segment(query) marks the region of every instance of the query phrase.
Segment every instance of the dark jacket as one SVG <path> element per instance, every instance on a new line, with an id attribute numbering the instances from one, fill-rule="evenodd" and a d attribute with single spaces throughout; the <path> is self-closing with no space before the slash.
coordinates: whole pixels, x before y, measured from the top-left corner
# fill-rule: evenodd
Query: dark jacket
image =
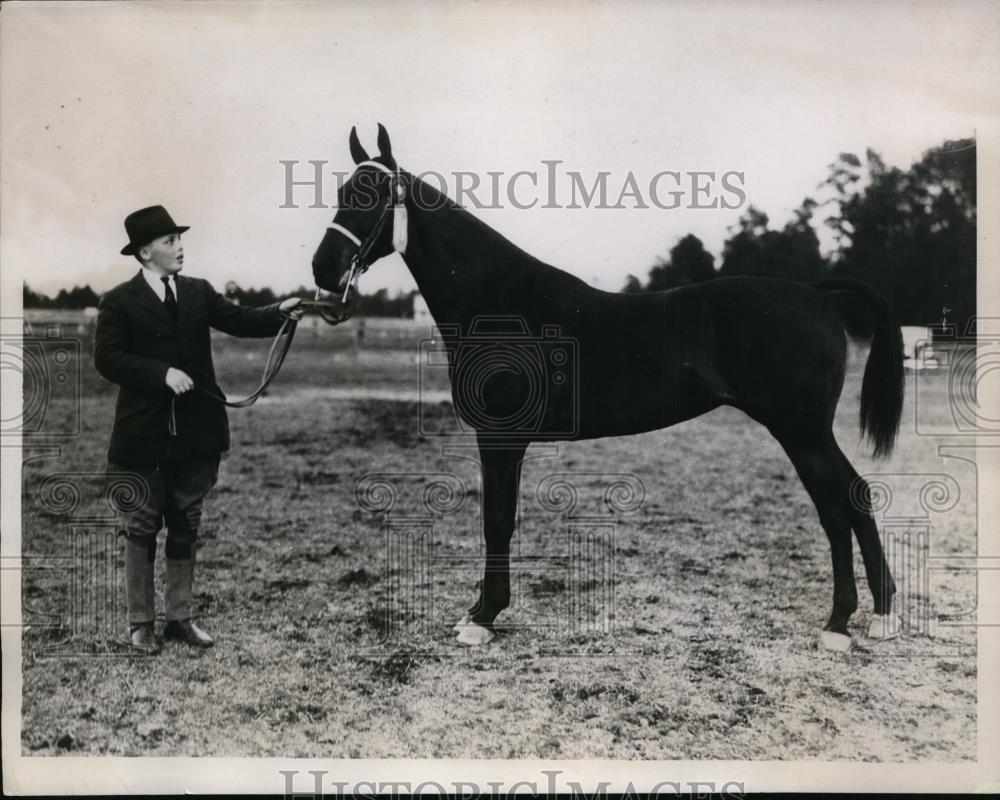
<path id="1" fill-rule="evenodd" d="M 140 273 L 106 293 L 100 305 L 95 338 L 95 366 L 102 376 L 120 386 L 108 456 L 110 462 L 121 464 L 155 464 L 185 458 L 193 454 L 212 455 L 227 450 L 231 444 L 225 406 L 194 389 L 176 398 L 164 381 L 169 366 L 186 372 L 196 384 L 218 391 L 211 352 L 210 327 L 239 337 L 264 337 L 276 334 L 283 320 L 276 304 L 259 308 L 242 308 L 229 302 L 205 280 L 177 275 L 178 316 L 176 321 Z M 176 435 L 170 434 L 171 412 L 174 418 Z"/>

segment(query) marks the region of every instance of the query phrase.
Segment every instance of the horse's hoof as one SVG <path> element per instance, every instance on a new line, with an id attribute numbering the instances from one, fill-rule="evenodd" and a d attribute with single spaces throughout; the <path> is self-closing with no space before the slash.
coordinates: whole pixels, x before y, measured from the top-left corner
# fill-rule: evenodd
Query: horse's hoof
<path id="1" fill-rule="evenodd" d="M 488 644 L 496 635 L 487 628 L 470 621 L 462 627 L 457 636 L 457 641 L 461 644 L 467 646 L 482 646 Z"/>
<path id="2" fill-rule="evenodd" d="M 465 614 L 458 623 L 453 626 L 453 631 L 457 633 L 461 632 L 462 629 L 469 624 L 471 620 L 471 616 L 469 614 Z"/>
<path id="3" fill-rule="evenodd" d="M 891 612 L 886 615 L 881 615 L 873 614 L 867 634 L 869 638 L 883 640 L 895 638 L 899 636 L 901 632 L 901 620 L 898 615 Z"/>
<path id="4" fill-rule="evenodd" d="M 820 642 L 822 649 L 837 652 L 845 652 L 849 651 L 852 645 L 851 636 L 827 630 L 822 630 L 820 637 Z"/>

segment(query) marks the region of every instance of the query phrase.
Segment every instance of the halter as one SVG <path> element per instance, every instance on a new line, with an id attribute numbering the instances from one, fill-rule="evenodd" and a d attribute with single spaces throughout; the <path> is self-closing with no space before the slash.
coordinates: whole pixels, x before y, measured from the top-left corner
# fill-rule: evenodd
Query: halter
<path id="1" fill-rule="evenodd" d="M 405 204 L 405 190 L 398 170 L 393 170 L 374 160 L 367 160 L 359 163 L 356 167 L 371 166 L 389 175 L 392 180 L 392 189 L 389 200 L 382 209 L 372 230 L 363 241 L 353 232 L 344 226 L 334 222 L 329 223 L 328 230 L 338 231 L 356 246 L 357 250 L 352 258 L 348 278 L 341 301 L 342 305 L 347 308 L 352 289 L 357 290 L 357 282 L 370 266 L 369 255 L 384 227 L 390 210 L 393 212 L 393 225 L 392 242 L 395 252 L 404 253 L 407 245 L 407 218 Z M 335 318 L 329 317 L 326 311 L 320 306 L 320 315 L 328 322 L 336 324 L 349 318 L 350 313 L 347 309 L 344 315 Z M 315 301 L 319 301 L 322 289 L 317 288 Z"/>

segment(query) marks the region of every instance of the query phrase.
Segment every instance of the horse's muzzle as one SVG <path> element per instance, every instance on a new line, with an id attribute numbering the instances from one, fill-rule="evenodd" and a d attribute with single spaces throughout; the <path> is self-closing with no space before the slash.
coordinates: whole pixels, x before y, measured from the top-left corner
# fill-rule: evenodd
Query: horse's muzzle
<path id="1" fill-rule="evenodd" d="M 342 292 L 349 273 L 351 258 L 351 245 L 334 231 L 328 230 L 324 236 L 312 260 L 312 270 L 314 280 L 317 286 L 328 291 L 338 291 Z"/>

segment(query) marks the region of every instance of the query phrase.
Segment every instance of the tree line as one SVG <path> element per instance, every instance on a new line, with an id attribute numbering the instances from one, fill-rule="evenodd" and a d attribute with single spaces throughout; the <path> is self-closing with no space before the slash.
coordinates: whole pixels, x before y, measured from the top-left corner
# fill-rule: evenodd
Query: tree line
<path id="1" fill-rule="evenodd" d="M 353 298 L 354 316 L 411 318 L 413 314 L 413 298 L 418 294 L 417 290 L 398 292 L 392 295 L 384 288 L 369 294 L 359 292 Z M 228 299 L 241 305 L 252 306 L 260 306 L 282 301 L 292 297 L 311 299 L 315 297 L 315 291 L 302 286 L 295 290 L 284 294 L 276 294 L 270 288 L 252 289 L 243 289 L 233 282 L 228 282 L 225 288 L 225 294 Z"/>
<path id="2" fill-rule="evenodd" d="M 842 153 L 828 167 L 828 175 L 816 188 L 822 200 L 806 197 L 783 228 L 772 228 L 766 212 L 752 206 L 727 233 L 719 266 L 696 235 L 680 237 L 667 256 L 656 259 L 645 281 L 629 274 L 623 292 L 667 290 L 721 276 L 750 275 L 778 277 L 807 282 L 826 277 L 849 277 L 868 282 L 889 301 L 902 325 L 933 325 L 945 320 L 963 334 L 976 310 L 976 140 L 961 139 L 927 150 L 919 161 L 906 170 L 886 165 L 878 152 L 868 149 L 863 160 L 853 153 Z M 815 224 L 826 225 L 836 245 L 829 255 L 822 256 Z"/>
<path id="3" fill-rule="evenodd" d="M 413 317 L 413 301 L 416 291 L 400 292 L 391 296 L 385 288 L 369 294 L 359 293 L 354 300 L 354 316 L 383 317 Z M 62 289 L 53 297 L 34 291 L 26 282 L 23 286 L 23 307 L 27 309 L 49 308 L 54 309 L 82 309 L 99 305 L 100 295 L 89 286 L 76 286 L 70 290 Z M 316 291 L 301 287 L 291 292 L 277 294 L 270 288 L 244 288 L 233 282 L 228 282 L 223 292 L 229 300 L 244 306 L 260 306 L 282 301 L 291 297 L 311 299 Z"/>
<path id="4" fill-rule="evenodd" d="M 826 277 L 850 277 L 866 281 L 882 294 L 893 307 L 901 324 L 930 325 L 946 320 L 963 334 L 976 309 L 976 140 L 959 139 L 928 150 L 909 170 L 887 166 L 879 154 L 869 148 L 863 160 L 853 153 L 841 153 L 827 168 L 827 177 L 816 186 L 819 198 L 805 197 L 783 228 L 773 228 L 766 212 L 752 205 L 728 231 L 719 266 L 697 237 L 689 234 L 678 239 L 665 258 L 656 258 L 645 281 L 629 274 L 622 291 L 635 292 L 668 290 L 721 276 L 750 275 L 778 277 L 807 282 Z M 390 294 L 385 289 L 356 297 L 357 316 L 411 317 L 414 292 Z M 53 299 L 24 285 L 24 308 L 82 308 L 98 305 L 99 295 L 88 286 L 60 290 Z M 269 288 L 245 289 L 230 281 L 225 294 L 235 302 L 250 306 L 264 305 L 294 296 L 309 298 L 314 293 L 304 287 L 278 295 Z M 822 255 L 816 226 L 825 226 L 831 233 L 835 246 L 827 256 Z"/>
<path id="5" fill-rule="evenodd" d="M 55 297 L 50 297 L 42 293 L 33 291 L 26 282 L 23 286 L 23 308 L 81 309 L 98 305 L 101 296 L 88 285 L 82 287 L 74 286 L 71 290 L 61 289 Z"/>

